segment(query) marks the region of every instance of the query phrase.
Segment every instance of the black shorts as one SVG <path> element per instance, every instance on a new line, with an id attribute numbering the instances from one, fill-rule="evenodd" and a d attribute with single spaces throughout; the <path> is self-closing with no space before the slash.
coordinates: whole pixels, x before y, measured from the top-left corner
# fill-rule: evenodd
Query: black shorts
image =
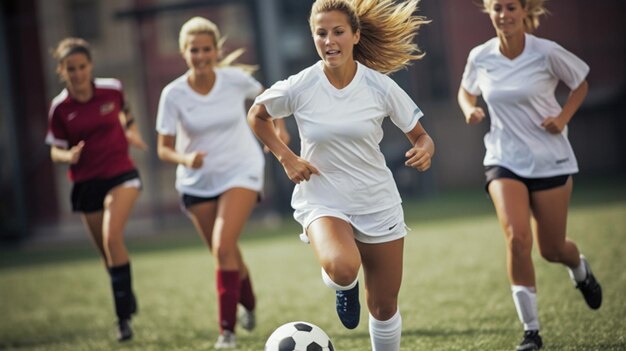
<path id="1" fill-rule="evenodd" d="M 570 176 L 569 174 L 543 178 L 527 178 L 519 176 L 508 169 L 500 166 L 486 166 L 485 169 L 486 182 L 485 189 L 489 194 L 488 187 L 490 182 L 496 179 L 506 178 L 517 180 L 525 184 L 529 192 L 546 190 L 559 187 L 565 185 Z"/>
<path id="2" fill-rule="evenodd" d="M 194 205 L 205 202 L 214 201 L 218 199 L 223 194 L 219 194 L 215 196 L 209 197 L 201 197 L 182 193 L 181 202 L 184 208 L 188 208 Z"/>
<path id="3" fill-rule="evenodd" d="M 119 185 L 131 180 L 136 179 L 140 181 L 140 177 L 137 170 L 133 170 L 107 179 L 95 179 L 74 183 L 71 193 L 72 212 L 83 212 L 87 213 L 100 211 L 104 209 L 104 200 L 109 191 Z"/>

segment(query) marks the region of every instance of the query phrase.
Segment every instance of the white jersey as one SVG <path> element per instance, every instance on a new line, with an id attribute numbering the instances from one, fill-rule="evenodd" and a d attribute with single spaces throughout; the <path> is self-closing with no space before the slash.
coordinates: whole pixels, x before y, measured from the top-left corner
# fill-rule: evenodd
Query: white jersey
<path id="1" fill-rule="evenodd" d="M 346 214 L 369 214 L 391 208 L 402 202 L 391 172 L 387 167 L 379 145 L 383 135 L 382 122 L 387 115 L 405 133 L 411 131 L 423 114 L 408 95 L 390 78 L 357 62 L 357 72 L 350 84 L 342 89 L 337 89 L 330 84 L 323 71 L 323 62 L 320 61 L 288 79 L 276 83 L 256 99 L 255 104 L 264 104 L 271 117 L 278 118 L 294 115 L 297 123 L 301 142 L 301 157 L 309 162 L 320 171 L 320 175 L 313 175 L 310 180 L 296 185 L 292 199 L 292 206 L 296 211 L 321 207 L 340 211 Z"/>
<path id="2" fill-rule="evenodd" d="M 557 117 L 562 109 L 555 97 L 555 90 L 560 80 L 573 90 L 580 86 L 589 72 L 589 68 L 583 61 L 554 42 L 526 34 L 524 51 L 511 61 L 500 53 L 498 38 L 494 38 L 475 48 L 470 52 L 463 76 L 462 87 L 471 94 L 477 96 L 482 94 L 487 104 L 491 121 L 490 130 L 483 139 L 486 149 L 484 166 L 498 165 L 509 169 L 520 176 L 530 178 L 538 178 L 577 173 L 578 167 L 574 153 L 567 137 L 567 126 L 561 134 L 554 135 L 545 130 L 540 124 L 547 117 Z"/>
<path id="3" fill-rule="evenodd" d="M 264 156 L 258 143 L 246 121 L 245 100 L 255 98 L 262 90 L 261 84 L 249 75 L 236 68 L 215 68 L 216 78 L 214 86 L 206 96 L 198 93 L 188 85 L 188 74 L 179 77 L 164 88 L 160 98 L 156 126 L 157 132 L 163 135 L 176 136 L 176 150 L 181 153 L 188 153 L 201 150 L 207 154 L 200 169 L 193 169 L 179 164 L 176 173 L 176 188 L 179 192 L 200 197 L 209 197 L 216 196 L 233 187 L 242 187 L 261 192 L 263 186 Z"/>

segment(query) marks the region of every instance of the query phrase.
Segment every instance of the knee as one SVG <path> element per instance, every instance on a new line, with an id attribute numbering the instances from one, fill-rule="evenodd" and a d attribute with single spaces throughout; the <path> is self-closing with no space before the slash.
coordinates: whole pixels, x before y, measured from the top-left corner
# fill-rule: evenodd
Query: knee
<path id="1" fill-rule="evenodd" d="M 532 238 L 531 233 L 525 230 L 519 230 L 512 226 L 511 226 L 506 229 L 507 237 L 507 243 L 509 251 L 513 257 L 526 257 L 531 255 L 532 247 Z"/>
<path id="2" fill-rule="evenodd" d="M 397 298 L 388 299 L 377 301 L 368 301 L 368 306 L 370 314 L 377 320 L 381 321 L 385 321 L 390 319 L 396 314 L 397 310 Z"/>
<path id="3" fill-rule="evenodd" d="M 360 265 L 358 262 L 353 262 L 349 260 L 337 260 L 337 261 L 326 263 L 328 264 L 323 264 L 323 268 L 333 282 L 339 285 L 346 286 L 352 284 L 357 278 Z"/>
<path id="4" fill-rule="evenodd" d="M 231 247 L 231 245 L 224 245 L 221 243 L 214 243 L 211 247 L 212 252 L 214 256 L 218 263 L 222 266 L 232 261 L 236 260 L 236 247 Z"/>
<path id="5" fill-rule="evenodd" d="M 124 247 L 124 241 L 123 236 L 124 235 L 120 234 L 109 233 L 108 235 L 105 235 L 105 245 L 109 252 L 115 252 L 118 248 L 123 247 Z"/>
<path id="6" fill-rule="evenodd" d="M 539 250 L 541 257 L 548 261 L 549 262 L 553 262 L 553 263 L 562 261 L 563 253 L 563 251 L 562 246 L 551 246 L 547 247 L 543 246 L 539 246 Z"/>

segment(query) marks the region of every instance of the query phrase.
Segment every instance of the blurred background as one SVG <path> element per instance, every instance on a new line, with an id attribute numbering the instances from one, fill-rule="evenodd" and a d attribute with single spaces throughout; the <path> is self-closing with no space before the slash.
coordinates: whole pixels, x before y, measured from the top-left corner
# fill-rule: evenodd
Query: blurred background
<path id="1" fill-rule="evenodd" d="M 56 63 L 49 53 L 61 39 L 70 36 L 83 37 L 93 46 L 94 76 L 119 78 L 143 136 L 150 144 L 149 152 L 131 151 L 144 183 L 144 190 L 135 209 L 127 233 L 153 235 L 165 229 L 191 225 L 180 212 L 178 196 L 174 188 L 175 166 L 159 161 L 156 155 L 156 134 L 154 130 L 158 100 L 162 87 L 185 72 L 186 67 L 178 50 L 178 35 L 181 25 L 192 16 L 203 16 L 215 22 L 226 37 L 225 53 L 243 46 L 247 50 L 239 62 L 257 64 L 261 67 L 255 75 L 266 87 L 318 61 L 308 24 L 312 0 L 3 0 L 0 4 L 0 243 L 19 243 L 75 237 L 86 238 L 79 216 L 70 212 L 69 200 L 70 186 L 66 165 L 54 165 L 49 158 L 49 147 L 44 143 L 49 102 L 63 87 L 55 71 Z M 467 188 L 481 188 L 483 183 L 482 159 L 484 152 L 482 137 L 488 129 L 488 122 L 478 126 L 467 126 L 456 103 L 456 94 L 469 50 L 495 35 L 488 16 L 480 11 L 479 0 L 421 0 L 420 13 L 433 21 L 423 27 L 417 39 L 426 57 L 392 76 L 414 99 L 426 115 L 422 122 L 435 141 L 437 150 L 433 166 L 428 172 L 420 173 L 403 167 L 404 151 L 410 146 L 402 133 L 390 123 L 385 124 L 385 137 L 381 146 L 405 200 L 434 197 L 444 192 Z M 626 64 L 626 3 L 622 0 L 551 0 L 546 3 L 551 14 L 545 18 L 535 35 L 556 41 L 591 65 L 589 95 L 570 125 L 570 136 L 580 167 L 578 178 L 614 177 L 626 182 L 626 125 L 624 113 L 626 106 L 625 70 Z M 273 157 L 267 156 L 265 198 L 254 214 L 255 218 L 269 222 L 290 216 L 291 183 Z M 297 152 L 299 145 L 294 119 L 286 119 L 292 135 L 291 147 Z M 560 86 L 557 97 L 563 102 L 569 92 Z"/>

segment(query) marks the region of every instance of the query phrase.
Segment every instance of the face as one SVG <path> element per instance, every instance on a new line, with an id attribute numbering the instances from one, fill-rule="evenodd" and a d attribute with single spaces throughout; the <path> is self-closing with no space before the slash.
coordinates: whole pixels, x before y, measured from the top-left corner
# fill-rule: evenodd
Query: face
<path id="1" fill-rule="evenodd" d="M 328 68 L 335 68 L 340 67 L 346 63 L 353 61 L 353 54 L 354 46 L 358 43 L 360 36 L 360 31 L 354 33 L 350 26 L 347 15 L 339 11 L 332 11 L 316 14 L 313 27 L 313 35 L 315 44 L 318 54 Z"/>
<path id="2" fill-rule="evenodd" d="M 525 31 L 524 24 L 524 20 L 527 16 L 527 12 L 519 0 L 493 0 L 488 10 L 493 25 L 499 35 L 503 35 L 506 37 L 522 33 Z"/>
<path id="3" fill-rule="evenodd" d="M 203 75 L 211 73 L 218 60 L 218 52 L 212 35 L 204 33 L 198 34 L 189 35 L 187 41 L 185 48 L 182 53 L 184 60 L 191 71 L 196 75 Z"/>
<path id="4" fill-rule="evenodd" d="M 68 56 L 59 63 L 57 70 L 62 79 L 71 90 L 76 91 L 82 91 L 90 89 L 91 85 L 93 65 L 87 56 L 83 53 L 76 53 Z"/>

